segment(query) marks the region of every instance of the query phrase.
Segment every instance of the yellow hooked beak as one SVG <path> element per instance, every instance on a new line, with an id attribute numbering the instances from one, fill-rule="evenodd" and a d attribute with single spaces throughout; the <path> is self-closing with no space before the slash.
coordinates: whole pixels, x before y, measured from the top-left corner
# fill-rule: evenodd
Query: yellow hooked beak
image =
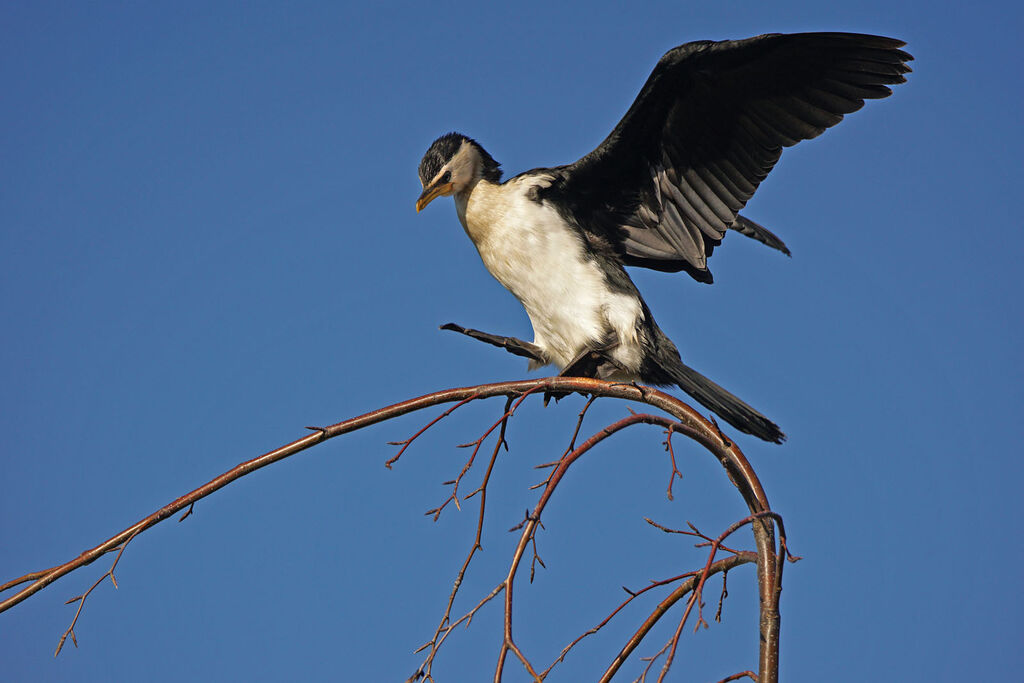
<path id="1" fill-rule="evenodd" d="M 453 190 L 453 182 L 436 184 L 426 188 L 416 202 L 416 211 L 419 212 L 438 196 L 444 196 L 452 194 Z"/>

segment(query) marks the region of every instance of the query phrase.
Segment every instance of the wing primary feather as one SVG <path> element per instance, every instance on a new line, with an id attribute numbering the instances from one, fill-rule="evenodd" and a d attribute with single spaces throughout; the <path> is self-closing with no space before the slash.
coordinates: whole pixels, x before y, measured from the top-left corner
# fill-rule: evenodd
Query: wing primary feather
<path id="1" fill-rule="evenodd" d="M 814 138 L 821 134 L 825 129 L 819 126 L 814 125 L 798 117 L 784 107 L 767 100 L 757 103 L 754 114 L 766 121 L 770 121 L 772 126 L 784 132 L 788 137 L 796 142 L 802 140 Z"/>
<path id="2" fill-rule="evenodd" d="M 817 86 L 804 90 L 800 95 L 801 99 L 824 110 L 837 114 L 848 114 L 857 111 L 865 105 L 864 101 L 859 99 L 845 96 Z"/>
<path id="3" fill-rule="evenodd" d="M 859 58 L 851 58 L 843 61 L 840 66 L 843 70 L 877 74 L 882 75 L 903 75 L 911 72 L 913 70 L 908 66 L 900 61 L 892 60 L 881 61 Z"/>
<path id="4" fill-rule="evenodd" d="M 839 69 L 833 72 L 836 77 L 847 83 L 862 85 L 896 85 L 906 82 L 906 78 L 901 74 L 880 74 L 855 70 Z"/>
<path id="5" fill-rule="evenodd" d="M 714 226 L 702 212 L 703 204 L 700 200 L 685 183 L 676 184 L 670 183 L 663 190 L 663 195 L 667 191 L 676 207 L 687 221 L 689 228 L 690 224 L 702 233 L 716 240 L 721 239 L 726 225 L 722 224 L 722 230 L 716 230 Z M 717 218 L 712 217 L 713 223 L 721 224 Z"/>
<path id="6" fill-rule="evenodd" d="M 757 189 L 756 185 L 747 180 L 747 176 L 737 166 L 734 159 L 720 157 L 715 164 L 708 164 L 706 167 L 713 172 L 717 171 L 716 176 L 729 187 L 730 191 L 741 204 L 737 209 L 741 209 Z"/>
<path id="7" fill-rule="evenodd" d="M 667 182 L 667 187 L 662 187 L 663 193 L 667 188 L 677 203 L 683 202 L 687 204 L 694 215 L 693 222 L 707 235 L 717 234 L 718 239 L 728 223 L 732 220 L 731 215 L 725 222 L 717 216 L 714 211 L 700 195 L 686 178 L 687 166 L 674 166 L 667 155 L 663 154 L 662 158 L 665 169 L 662 179 Z M 722 229 L 715 229 L 720 225 Z"/>
<path id="8" fill-rule="evenodd" d="M 797 133 L 786 130 L 782 122 L 774 120 L 770 120 L 763 115 L 765 114 L 756 107 L 752 107 L 743 115 L 750 121 L 761 130 L 770 146 L 776 146 L 781 145 L 785 147 L 794 145 L 801 140 L 801 136 Z"/>
<path id="9" fill-rule="evenodd" d="M 735 209 L 727 204 L 721 195 L 725 194 L 731 198 L 727 193 L 723 193 L 720 188 L 712 188 L 701 173 L 701 169 L 687 168 L 682 172 L 687 183 L 696 193 L 705 206 L 714 214 L 714 218 L 723 223 L 723 227 L 727 225 L 734 219 L 735 213 L 739 207 Z"/>
<path id="10" fill-rule="evenodd" d="M 706 163 L 695 168 L 694 170 L 706 184 L 711 192 L 722 201 L 731 216 L 744 207 L 744 202 L 740 199 L 736 188 L 722 179 L 722 171 L 719 167 L 719 163 Z"/>
<path id="11" fill-rule="evenodd" d="M 698 232 L 693 229 L 680 215 L 674 203 L 665 203 L 663 211 L 663 220 L 659 231 L 666 239 L 686 261 L 701 269 L 706 268 L 706 259 L 702 249 L 697 248 L 698 243 L 703 247 L 703 240 Z M 680 239 L 680 236 L 684 236 L 689 239 Z"/>
<path id="12" fill-rule="evenodd" d="M 806 116 L 808 121 L 816 125 L 821 126 L 826 129 L 838 124 L 844 117 L 842 113 L 837 113 L 825 109 L 807 100 L 804 93 L 800 93 L 800 95 L 791 97 L 791 100 L 802 116 Z"/>
<path id="13" fill-rule="evenodd" d="M 890 88 L 880 85 L 862 85 L 839 80 L 834 78 L 829 78 L 821 80 L 817 87 L 821 88 L 854 100 L 881 99 L 889 96 L 892 92 Z"/>
<path id="14" fill-rule="evenodd" d="M 781 153 L 781 147 L 777 145 L 769 147 L 756 139 L 757 129 L 751 132 L 752 123 L 743 120 L 734 137 L 733 144 L 729 145 L 725 153 L 724 158 L 730 161 L 750 187 L 749 195 L 752 195 L 760 183 L 771 169 Z M 753 154 L 755 150 L 761 154 L 761 158 L 756 158 Z"/>

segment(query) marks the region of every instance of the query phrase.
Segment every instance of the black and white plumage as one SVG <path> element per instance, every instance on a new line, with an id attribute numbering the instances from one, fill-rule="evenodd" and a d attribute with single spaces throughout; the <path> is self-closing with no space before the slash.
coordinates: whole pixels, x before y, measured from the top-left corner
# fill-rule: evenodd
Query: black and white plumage
<path id="1" fill-rule="evenodd" d="M 641 381 L 660 385 L 675 384 L 737 428 L 769 441 L 781 442 L 785 436 L 775 424 L 735 396 L 682 363 L 675 345 L 662 333 L 623 266 L 640 266 L 668 272 L 685 271 L 698 281 L 711 283 L 707 260 L 730 228 L 787 253 L 781 239 L 739 213 L 780 157 L 783 148 L 817 136 L 865 103 L 892 94 L 888 86 L 904 82 L 911 56 L 901 50 L 903 41 L 877 36 L 837 33 L 769 34 L 738 41 L 700 41 L 678 46 L 662 57 L 623 119 L 596 149 L 571 165 L 530 170 L 501 183 L 500 165 L 474 140 L 453 132 L 433 142 L 418 168 L 424 190 L 416 204 L 419 211 L 437 196 L 454 196 L 459 218 L 489 271 L 522 302 L 534 326 L 534 343 L 448 326 L 532 359 L 531 367 L 552 363 L 568 374 Z"/>

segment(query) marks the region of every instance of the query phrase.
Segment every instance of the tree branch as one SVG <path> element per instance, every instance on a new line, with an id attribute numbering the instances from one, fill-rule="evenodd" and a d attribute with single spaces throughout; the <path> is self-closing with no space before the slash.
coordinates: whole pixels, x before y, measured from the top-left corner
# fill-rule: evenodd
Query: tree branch
<path id="1" fill-rule="evenodd" d="M 123 552 L 128 540 L 183 510 L 185 519 L 196 502 L 248 474 L 335 437 L 412 412 L 447 403 L 457 403 L 402 444 L 403 450 L 429 427 L 466 403 L 503 395 L 509 399 L 504 415 L 487 433 L 501 425 L 501 432 L 490 466 L 502 442 L 505 423 L 516 407 L 508 408 L 514 398 L 522 400 L 531 393 L 562 394 L 577 392 L 594 398 L 607 397 L 641 402 L 669 413 L 674 419 L 652 415 L 633 415 L 603 429 L 581 445 L 562 458 L 543 485 L 545 489 L 533 511 L 526 520 L 512 564 L 505 582 L 506 629 L 496 677 L 500 676 L 506 654 L 513 651 L 536 681 L 541 678 L 511 639 L 512 582 L 526 546 L 533 539 L 543 510 L 555 487 L 573 461 L 609 435 L 629 425 L 640 423 L 656 424 L 697 441 L 717 457 L 749 507 L 757 550 L 758 583 L 761 607 L 760 638 L 760 680 L 764 683 L 777 682 L 778 642 L 778 602 L 783 560 L 787 555 L 784 532 L 781 537 L 780 553 L 776 553 L 773 520 L 767 498 L 749 463 L 733 442 L 729 441 L 714 424 L 675 397 L 647 387 L 587 378 L 555 377 L 543 379 L 497 383 L 439 391 L 398 403 L 325 427 L 313 428 L 315 432 L 240 464 L 194 490 L 178 498 L 106 540 L 61 565 L 27 574 L 2 584 L 1 591 L 28 584 L 0 603 L 0 612 L 6 611 L 64 576 L 99 559 L 108 552 Z M 685 581 L 700 586 L 715 566 L 739 563 L 739 555 L 708 565 L 701 574 Z M 434 650 L 450 631 L 451 603 L 431 644 Z M 467 564 L 480 544 L 479 533 L 467 558 Z M 481 519 L 488 471 L 481 493 Z M 577 423 L 577 432 L 586 411 L 585 407 Z M 478 450 L 486 434 L 473 444 Z M 99 580 L 111 576 L 115 565 Z M 73 634 L 73 624 L 64 637 Z M 486 599 L 497 596 L 498 589 Z"/>

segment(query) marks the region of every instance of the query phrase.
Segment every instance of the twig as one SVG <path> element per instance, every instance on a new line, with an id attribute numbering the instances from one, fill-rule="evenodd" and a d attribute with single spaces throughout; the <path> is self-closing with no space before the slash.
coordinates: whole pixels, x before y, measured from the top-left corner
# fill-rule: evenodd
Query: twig
<path id="1" fill-rule="evenodd" d="M 695 631 L 702 625 L 706 625 L 702 615 L 703 601 L 702 603 L 703 587 L 707 579 L 717 551 L 725 539 L 741 527 L 767 517 L 774 519 L 780 525 L 780 538 L 783 539 L 782 546 L 782 554 L 789 553 L 785 548 L 785 534 L 780 515 L 772 511 L 768 510 L 755 513 L 730 525 L 721 535 L 712 542 L 709 556 L 704 569 L 698 578 L 698 582 L 691 595 L 672 640 L 672 644 L 670 648 L 658 680 L 661 683 L 672 665 L 682 629 L 694 605 L 698 604 L 698 621 Z"/>
<path id="2" fill-rule="evenodd" d="M 669 648 L 672 642 L 670 639 L 653 655 L 649 657 L 644 657 L 640 659 L 643 661 L 647 661 L 647 663 L 639 678 L 637 679 L 637 683 L 645 683 L 647 676 L 654 664 Z"/>
<path id="3" fill-rule="evenodd" d="M 757 680 L 757 675 L 753 672 L 749 670 L 730 675 L 724 678 L 716 683 L 728 683 L 732 681 L 738 680 L 742 678 L 747 677 L 756 682 Z"/>
<path id="4" fill-rule="evenodd" d="M 483 598 L 470 610 L 458 619 L 438 630 L 440 638 L 435 634 L 435 639 L 417 648 L 415 652 L 419 653 L 430 646 L 431 652 L 414 674 L 408 681 L 413 681 L 425 676 L 426 680 L 434 681 L 431 670 L 434 657 L 448 636 L 456 627 L 464 622 L 468 628 L 477 611 L 503 591 L 506 586 L 503 580 L 488 595 Z"/>
<path id="5" fill-rule="evenodd" d="M 699 572 L 693 572 L 691 576 L 678 586 L 660 602 L 631 637 L 606 670 L 599 681 L 606 683 L 616 674 L 621 666 L 659 620 L 676 602 L 689 593 L 695 588 L 699 579 Z M 756 561 L 758 553 L 742 552 L 738 555 L 726 557 L 713 563 L 708 571 L 709 575 L 728 570 L 740 565 Z"/>
<path id="6" fill-rule="evenodd" d="M 634 591 L 623 587 L 629 596 L 604 619 L 598 624 L 579 636 L 562 649 L 558 658 L 541 674 L 544 678 L 557 664 L 563 661 L 572 648 L 585 638 L 596 633 L 608 623 L 629 604 L 635 599 L 650 590 L 698 575 L 699 571 L 693 571 L 666 579 L 651 582 L 647 587 Z M 718 561 L 727 564 L 735 561 L 736 565 L 756 562 L 757 557 L 756 553 L 748 551 L 736 552 L 736 557 Z M 721 570 L 724 576 L 728 568 Z M 719 570 L 713 567 L 713 571 L 717 572 Z"/>
<path id="7" fill-rule="evenodd" d="M 140 531 L 135 531 L 117 550 L 117 554 L 109 570 L 95 581 L 92 585 L 85 593 L 67 600 L 65 604 L 70 604 L 77 601 L 79 604 L 71 623 L 61 637 L 54 653 L 54 658 L 59 655 L 69 635 L 76 648 L 78 646 L 74 628 L 82 612 L 86 600 L 95 588 L 105 579 L 109 577 L 115 589 L 119 588 L 114 573 L 122 555 L 128 544 Z"/>
<path id="8" fill-rule="evenodd" d="M 428 679 L 432 680 L 431 670 L 433 661 L 441 644 L 457 623 L 447 626 L 456 597 L 470 563 L 477 551 L 482 549 L 482 538 L 487 496 L 487 488 L 500 448 L 506 443 L 505 438 L 508 421 L 514 412 L 512 405 L 514 397 L 508 396 L 502 416 L 499 421 L 500 427 L 499 435 L 480 486 L 477 490 L 481 493 L 476 534 L 471 548 L 454 582 L 445 611 L 432 639 L 427 644 L 431 649 L 419 670 L 425 673 Z M 487 598 L 476 606 L 467 616 L 471 619 L 476 610 L 491 598 Z M 493 597 L 505 587 L 503 583 L 489 597 Z"/>
<path id="9" fill-rule="evenodd" d="M 715 540 L 700 532 L 691 522 L 686 522 L 692 531 L 673 529 L 660 524 L 650 519 L 645 517 L 645 522 L 666 533 L 686 535 L 704 539 L 704 542 L 695 544 L 696 548 L 710 546 Z M 732 553 L 739 552 L 735 550 L 720 544 L 719 549 Z"/>
<path id="10" fill-rule="evenodd" d="M 722 575 L 722 588 L 715 616 L 716 623 L 721 623 L 721 618 L 724 604 L 724 600 L 728 597 L 727 580 L 728 572 L 724 571 Z"/>
<path id="11" fill-rule="evenodd" d="M 508 419 L 513 416 L 515 412 L 522 403 L 534 390 L 525 391 L 513 405 L 514 396 L 508 396 L 505 409 L 500 418 L 494 423 L 475 441 L 458 445 L 459 448 L 473 447 L 473 451 L 456 478 L 444 483 L 453 487 L 449 497 L 437 507 L 430 510 L 424 514 L 433 515 L 434 522 L 438 520 L 443 510 L 450 503 L 454 503 L 457 509 L 461 510 L 458 494 L 458 489 L 462 479 L 470 470 L 483 443 L 495 429 L 500 428 L 500 437 L 494 454 L 496 458 L 498 447 L 505 443 L 504 434 Z M 416 437 L 432 425 L 436 420 L 412 437 Z M 411 438 L 408 442 L 404 442 L 403 451 L 411 442 Z M 481 489 L 477 489 L 468 495 L 467 499 Z M 393 463 L 398 456 L 388 462 Z"/>
<path id="12" fill-rule="evenodd" d="M 669 453 L 672 470 L 670 473 L 670 480 L 667 489 L 667 497 L 670 501 L 674 500 L 673 489 L 674 481 L 677 476 L 681 481 L 683 477 L 681 472 L 678 468 L 671 439 L 674 430 L 670 428 L 666 430 L 666 439 L 664 443 L 665 450 Z"/>
<path id="13" fill-rule="evenodd" d="M 410 437 L 402 441 L 394 441 L 388 442 L 388 445 L 400 446 L 399 451 L 391 458 L 385 461 L 385 465 L 389 470 L 399 460 L 404 453 L 415 440 L 433 426 L 450 415 L 456 410 L 466 404 L 478 398 L 477 396 L 470 396 L 444 411 L 438 416 L 429 422 Z M 327 430 L 322 428 L 323 435 L 327 436 Z"/>

